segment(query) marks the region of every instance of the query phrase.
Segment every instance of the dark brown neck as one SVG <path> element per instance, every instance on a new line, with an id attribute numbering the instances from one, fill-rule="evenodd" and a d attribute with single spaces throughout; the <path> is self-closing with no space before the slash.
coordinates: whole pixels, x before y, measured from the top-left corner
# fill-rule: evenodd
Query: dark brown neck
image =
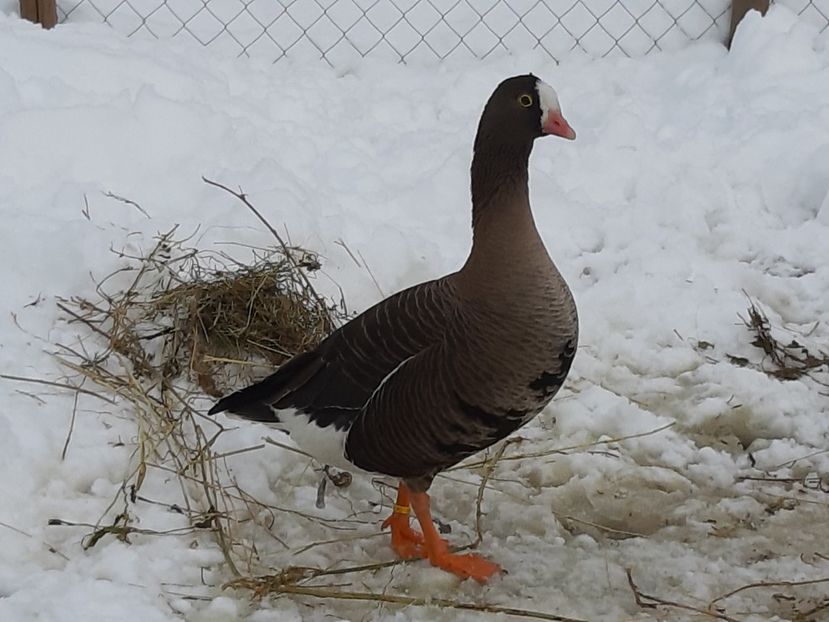
<path id="1" fill-rule="evenodd" d="M 513 142 L 493 140 L 482 128 L 476 137 L 474 153 L 471 169 L 472 219 L 473 231 L 485 215 L 499 209 L 504 204 L 524 200 L 528 203 L 528 162 L 532 147 L 532 141 Z"/>
<path id="2" fill-rule="evenodd" d="M 536 228 L 529 201 L 527 164 L 533 143 L 521 146 L 477 140 L 472 170 L 473 224 L 473 242 L 469 257 L 461 272 L 460 281 L 472 291 L 495 287 L 496 291 L 502 283 L 514 281 L 516 266 L 521 266 L 524 272 L 541 275 L 551 264 L 542 240 Z"/>

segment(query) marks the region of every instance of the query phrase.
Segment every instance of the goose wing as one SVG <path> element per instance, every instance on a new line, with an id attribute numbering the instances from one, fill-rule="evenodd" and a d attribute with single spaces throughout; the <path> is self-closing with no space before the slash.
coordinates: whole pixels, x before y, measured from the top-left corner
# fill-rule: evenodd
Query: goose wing
<path id="1" fill-rule="evenodd" d="M 264 380 L 223 398 L 212 407 L 209 414 L 227 411 L 248 419 L 271 423 L 279 423 L 279 410 L 298 410 L 319 427 L 333 425 L 338 429 L 347 429 L 385 380 L 405 362 L 440 341 L 457 304 L 450 280 L 446 277 L 406 289 L 378 303 L 334 332 L 314 350 L 297 355 Z"/>

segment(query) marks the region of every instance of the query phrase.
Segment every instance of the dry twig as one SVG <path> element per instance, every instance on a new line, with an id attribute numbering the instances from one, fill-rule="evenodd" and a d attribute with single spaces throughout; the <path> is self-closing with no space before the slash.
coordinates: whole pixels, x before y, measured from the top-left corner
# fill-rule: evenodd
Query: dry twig
<path id="1" fill-rule="evenodd" d="M 253 579 L 243 579 L 231 582 L 226 587 L 251 589 L 259 599 L 268 594 L 292 594 L 325 599 L 332 599 L 375 602 L 405 606 L 431 607 L 472 611 L 486 613 L 499 613 L 517 617 L 558 622 L 585 622 L 584 620 L 548 613 L 484 603 L 469 603 L 437 598 L 419 598 L 400 595 L 365 592 L 344 591 L 327 586 L 303 586 L 294 584 L 296 577 L 288 577 L 280 575 L 265 577 L 257 577 Z"/>
<path id="2" fill-rule="evenodd" d="M 659 605 L 663 606 L 695 612 L 710 618 L 722 620 L 729 622 L 740 622 L 740 621 L 723 613 L 709 611 L 689 605 L 667 600 L 659 597 L 643 594 L 636 585 L 632 577 L 631 569 L 627 568 L 626 573 L 628 583 L 632 591 L 637 605 L 643 608 L 656 609 Z"/>
<path id="3" fill-rule="evenodd" d="M 640 438 L 656 434 L 674 426 L 677 422 L 672 422 L 667 424 L 645 432 L 637 433 L 609 439 L 601 440 L 583 444 L 563 447 L 540 451 L 524 453 L 500 457 L 499 460 L 503 462 L 508 461 L 518 461 L 533 458 L 544 457 L 556 454 L 566 454 L 573 451 L 579 451 L 594 447 L 616 443 L 631 439 Z M 446 472 L 456 470 L 477 468 L 486 466 L 487 461 L 485 460 L 470 462 L 465 462 L 446 470 Z"/>
<path id="4" fill-rule="evenodd" d="M 488 458 L 484 467 L 476 497 L 476 516 L 475 520 L 476 538 L 470 546 L 473 548 L 479 546 L 483 539 L 482 524 L 483 513 L 482 508 L 483 498 L 486 486 L 492 474 L 510 441 L 506 441 L 500 445 L 492 457 Z"/>
<path id="5" fill-rule="evenodd" d="M 18 376 L 6 374 L 0 374 L 0 378 L 15 381 L 51 386 L 72 391 L 83 394 L 93 396 L 101 400 L 115 405 L 115 401 L 96 392 L 77 386 L 66 383 L 62 383 L 43 379 Z"/>
<path id="6" fill-rule="evenodd" d="M 747 584 L 719 596 L 715 598 L 708 603 L 708 609 L 713 609 L 716 603 L 729 598 L 734 595 L 747 590 L 753 589 L 773 587 L 793 587 L 820 584 L 829 582 L 829 577 L 811 580 L 797 581 L 764 581 Z"/>

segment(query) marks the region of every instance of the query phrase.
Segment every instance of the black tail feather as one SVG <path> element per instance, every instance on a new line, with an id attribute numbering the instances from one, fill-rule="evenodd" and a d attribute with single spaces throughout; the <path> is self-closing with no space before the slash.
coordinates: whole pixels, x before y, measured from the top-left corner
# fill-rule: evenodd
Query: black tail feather
<path id="1" fill-rule="evenodd" d="M 250 420 L 271 423 L 278 421 L 275 412 L 265 403 L 261 401 L 251 400 L 246 393 L 253 386 L 226 396 L 220 400 L 206 413 L 211 416 L 226 411 Z"/>
<path id="2" fill-rule="evenodd" d="M 318 360 L 318 355 L 314 352 L 307 352 L 296 356 L 282 366 L 274 373 L 261 381 L 222 398 L 208 411 L 208 415 L 213 415 L 226 411 L 250 420 L 271 423 L 278 423 L 278 418 L 271 406 L 282 400 L 292 391 L 296 389 L 297 383 L 307 379 L 308 367 Z"/>

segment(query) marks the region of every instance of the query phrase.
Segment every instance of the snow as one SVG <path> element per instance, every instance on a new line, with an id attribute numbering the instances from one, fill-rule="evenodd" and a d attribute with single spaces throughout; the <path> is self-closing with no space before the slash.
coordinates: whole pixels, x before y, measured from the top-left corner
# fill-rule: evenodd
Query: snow
<path id="1" fill-rule="evenodd" d="M 816 353 L 829 347 L 829 34 L 775 5 L 766 18 L 748 15 L 729 53 L 712 41 L 640 59 L 577 60 L 556 67 L 541 53 L 432 67 L 368 60 L 339 71 L 317 63 L 229 61 L 188 43 L 129 41 L 101 26 L 69 25 L 49 31 L 0 15 L 0 265 L 5 266 L 0 301 L 0 374 L 58 380 L 65 374 L 50 354 L 60 343 L 76 343 L 79 329 L 62 321 L 54 298 L 94 294 L 94 282 L 125 264 L 109 247 L 134 253 L 153 245 L 153 236 L 179 222 L 205 249 L 218 244 L 245 258 L 245 250 L 226 243 L 265 245 L 270 238 L 242 207 L 201 181 L 202 175 L 242 188 L 274 224 L 286 226 L 294 243 L 320 251 L 325 261 L 319 288 L 335 296 L 341 286 L 352 309 L 363 309 L 381 297 L 371 277 L 338 242 L 363 257 L 384 294 L 459 267 L 469 247 L 468 166 L 479 111 L 492 88 L 507 75 L 531 71 L 555 86 L 577 141 L 540 140 L 531 161 L 531 195 L 539 228 L 578 301 L 582 328 L 580 348 L 566 389 L 504 455 L 576 447 L 567 453 L 500 462 L 483 500 L 485 538 L 479 550 L 509 571 L 486 586 L 458 580 L 421 562 L 334 579 L 346 589 L 495 603 L 593 620 L 695 619 L 688 611 L 640 609 L 631 597 L 625 567 L 645 593 L 698 607 L 731 590 L 756 581 L 817 579 L 829 576 L 825 493 L 796 484 L 743 480 L 744 476 L 824 479 L 829 472 L 829 374 L 784 382 L 729 361 L 728 355 L 763 361 L 741 319 L 750 298 L 762 305 L 781 340 L 795 338 Z M 81 547 L 89 527 L 47 525 L 50 519 L 93 524 L 104 514 L 130 471 L 137 431 L 131 411 L 81 394 L 66 458 L 61 460 L 75 396 L 54 387 L 1 379 L 0 384 L 0 620 L 125 620 L 474 620 L 485 615 L 427 607 L 393 607 L 288 596 L 259 603 L 221 585 L 232 577 L 208 535 L 105 537 L 87 551 Z M 241 486 L 274 505 L 327 519 L 321 522 L 278 511 L 270 539 L 255 543 L 269 567 L 355 565 L 393 559 L 386 536 L 351 539 L 302 550 L 309 543 L 377 533 L 388 508 L 368 477 L 356 476 L 349 489 L 329 494 L 325 511 L 314 508 L 318 475 L 304 456 L 269 446 L 226 459 Z M 718 603 L 739 620 L 789 620 L 826 597 L 825 583 L 809 587 L 748 589 Z M 432 490 L 436 516 L 451 527 L 454 543 L 473 540 L 478 475 L 462 469 L 437 480 Z M 158 505 L 137 503 L 131 508 L 140 527 L 162 530 L 185 527 L 185 518 Z M 256 445 L 268 430 L 243 424 L 219 438 L 224 452 Z M 155 474 L 141 491 L 149 499 L 175 499 L 177 482 Z M 107 191 L 138 202 L 150 216 L 105 195 Z"/>

